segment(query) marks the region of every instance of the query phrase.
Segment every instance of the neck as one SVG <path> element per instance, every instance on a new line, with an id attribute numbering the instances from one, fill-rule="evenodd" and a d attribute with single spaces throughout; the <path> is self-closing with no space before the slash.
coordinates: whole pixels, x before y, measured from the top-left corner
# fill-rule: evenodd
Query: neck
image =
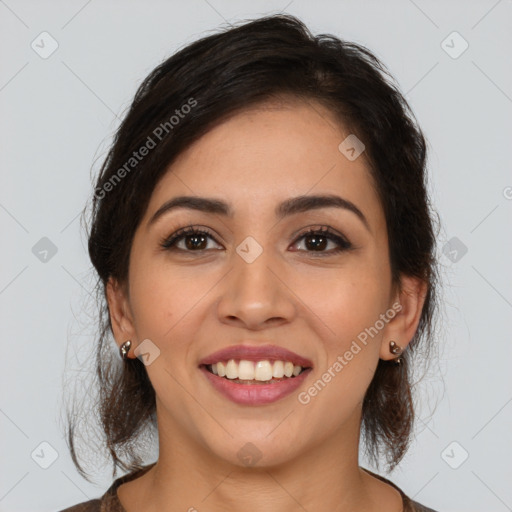
<path id="1" fill-rule="evenodd" d="M 145 478 L 144 492 L 140 493 L 141 503 L 137 510 L 169 512 L 173 510 L 225 512 L 244 510 L 288 511 L 330 509 L 340 512 L 356 510 L 379 510 L 378 503 L 373 508 L 376 481 L 358 466 L 359 418 L 355 417 L 332 437 L 318 445 L 302 451 L 296 457 L 283 463 L 261 466 L 246 467 L 226 461 L 203 447 L 189 434 L 159 420 L 159 441 L 160 455 L 157 463 L 141 480 Z M 395 504 L 401 499 L 395 490 L 394 495 Z M 380 482 L 380 491 L 389 486 Z"/>

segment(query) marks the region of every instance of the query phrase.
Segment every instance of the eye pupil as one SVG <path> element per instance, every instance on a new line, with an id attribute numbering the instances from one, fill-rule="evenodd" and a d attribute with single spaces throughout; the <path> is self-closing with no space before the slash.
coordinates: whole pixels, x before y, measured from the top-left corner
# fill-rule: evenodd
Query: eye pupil
<path id="1" fill-rule="evenodd" d="M 321 235 L 313 234 L 314 235 L 309 235 L 307 238 L 306 245 L 308 249 L 316 250 L 320 249 L 320 250 L 325 248 L 327 244 L 327 238 Z"/>
<path id="2" fill-rule="evenodd" d="M 190 235 L 186 237 L 186 245 L 188 249 L 204 249 L 204 247 L 200 245 L 202 244 L 206 241 L 206 237 L 204 235 L 198 234 L 194 234 L 196 235 Z"/>

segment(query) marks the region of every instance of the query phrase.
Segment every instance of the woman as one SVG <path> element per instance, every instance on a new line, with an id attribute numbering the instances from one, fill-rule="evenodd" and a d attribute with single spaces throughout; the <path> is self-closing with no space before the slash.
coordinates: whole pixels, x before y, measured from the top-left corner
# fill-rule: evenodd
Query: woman
<path id="1" fill-rule="evenodd" d="M 118 131 L 94 190 L 89 250 L 104 303 L 97 364 L 100 389 L 99 414 L 113 465 L 127 471 L 102 497 L 67 509 L 136 512 L 188 510 L 231 511 L 248 510 L 429 511 L 385 478 L 359 466 L 360 437 L 371 461 L 384 457 L 393 469 L 407 451 L 414 418 L 411 384 L 412 356 L 419 350 L 428 355 L 435 307 L 435 238 L 426 187 L 426 143 L 403 97 L 392 84 L 381 63 L 366 48 L 326 35 L 313 37 L 299 19 L 279 14 L 249 22 L 195 42 L 169 58 L 145 79 Z M 135 442 L 154 427 L 158 434 L 158 460 L 150 465 Z M 77 468 L 83 473 L 74 449 L 75 421 L 69 427 L 70 448 Z M 122 357 L 111 361 L 110 331 Z"/>

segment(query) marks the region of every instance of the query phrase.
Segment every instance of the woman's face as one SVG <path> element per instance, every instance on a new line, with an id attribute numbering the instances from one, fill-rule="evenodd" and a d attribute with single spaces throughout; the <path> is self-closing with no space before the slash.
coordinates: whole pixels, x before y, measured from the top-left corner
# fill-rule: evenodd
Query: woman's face
<path id="1" fill-rule="evenodd" d="M 151 353 L 146 369 L 156 393 L 160 444 L 179 440 L 202 458 L 215 457 L 240 465 L 271 465 L 288 461 L 325 442 L 357 442 L 362 401 L 380 357 L 390 359 L 389 339 L 397 339 L 397 298 L 392 287 L 385 218 L 366 164 L 364 151 L 360 156 L 341 144 L 349 135 L 325 108 L 315 103 L 293 103 L 248 109 L 208 132 L 176 160 L 154 190 L 146 213 L 134 237 L 129 268 L 129 296 L 123 296 L 126 315 L 115 331 L 119 344 L 130 338 L 135 346 L 147 339 L 142 351 Z M 263 385 L 273 370 L 279 376 L 283 370 L 277 360 L 309 368 L 297 377 L 283 377 Z M 238 371 L 245 382 L 215 375 L 201 363 L 223 362 L 230 378 Z M 181 196 L 196 198 L 195 207 L 184 204 L 167 210 L 151 220 L 163 205 Z M 179 230 L 190 226 L 205 233 L 180 236 L 166 249 L 161 244 Z M 294 353 L 284 355 L 279 348 Z"/>

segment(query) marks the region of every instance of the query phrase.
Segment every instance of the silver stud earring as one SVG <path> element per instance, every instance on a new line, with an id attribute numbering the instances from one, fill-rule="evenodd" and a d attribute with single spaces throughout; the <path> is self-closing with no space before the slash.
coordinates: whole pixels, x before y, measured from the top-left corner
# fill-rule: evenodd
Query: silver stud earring
<path id="1" fill-rule="evenodd" d="M 130 340 L 126 340 L 120 347 L 120 355 L 123 360 L 129 359 L 128 358 L 128 354 L 130 350 L 131 346 L 131 342 Z"/>
<path id="2" fill-rule="evenodd" d="M 394 363 L 398 365 L 399 365 L 403 362 L 403 358 L 401 357 L 400 356 L 403 352 L 403 348 L 398 345 L 397 345 L 395 341 L 390 341 L 389 344 L 389 349 L 392 354 L 397 355 L 399 356 L 393 359 Z"/>

